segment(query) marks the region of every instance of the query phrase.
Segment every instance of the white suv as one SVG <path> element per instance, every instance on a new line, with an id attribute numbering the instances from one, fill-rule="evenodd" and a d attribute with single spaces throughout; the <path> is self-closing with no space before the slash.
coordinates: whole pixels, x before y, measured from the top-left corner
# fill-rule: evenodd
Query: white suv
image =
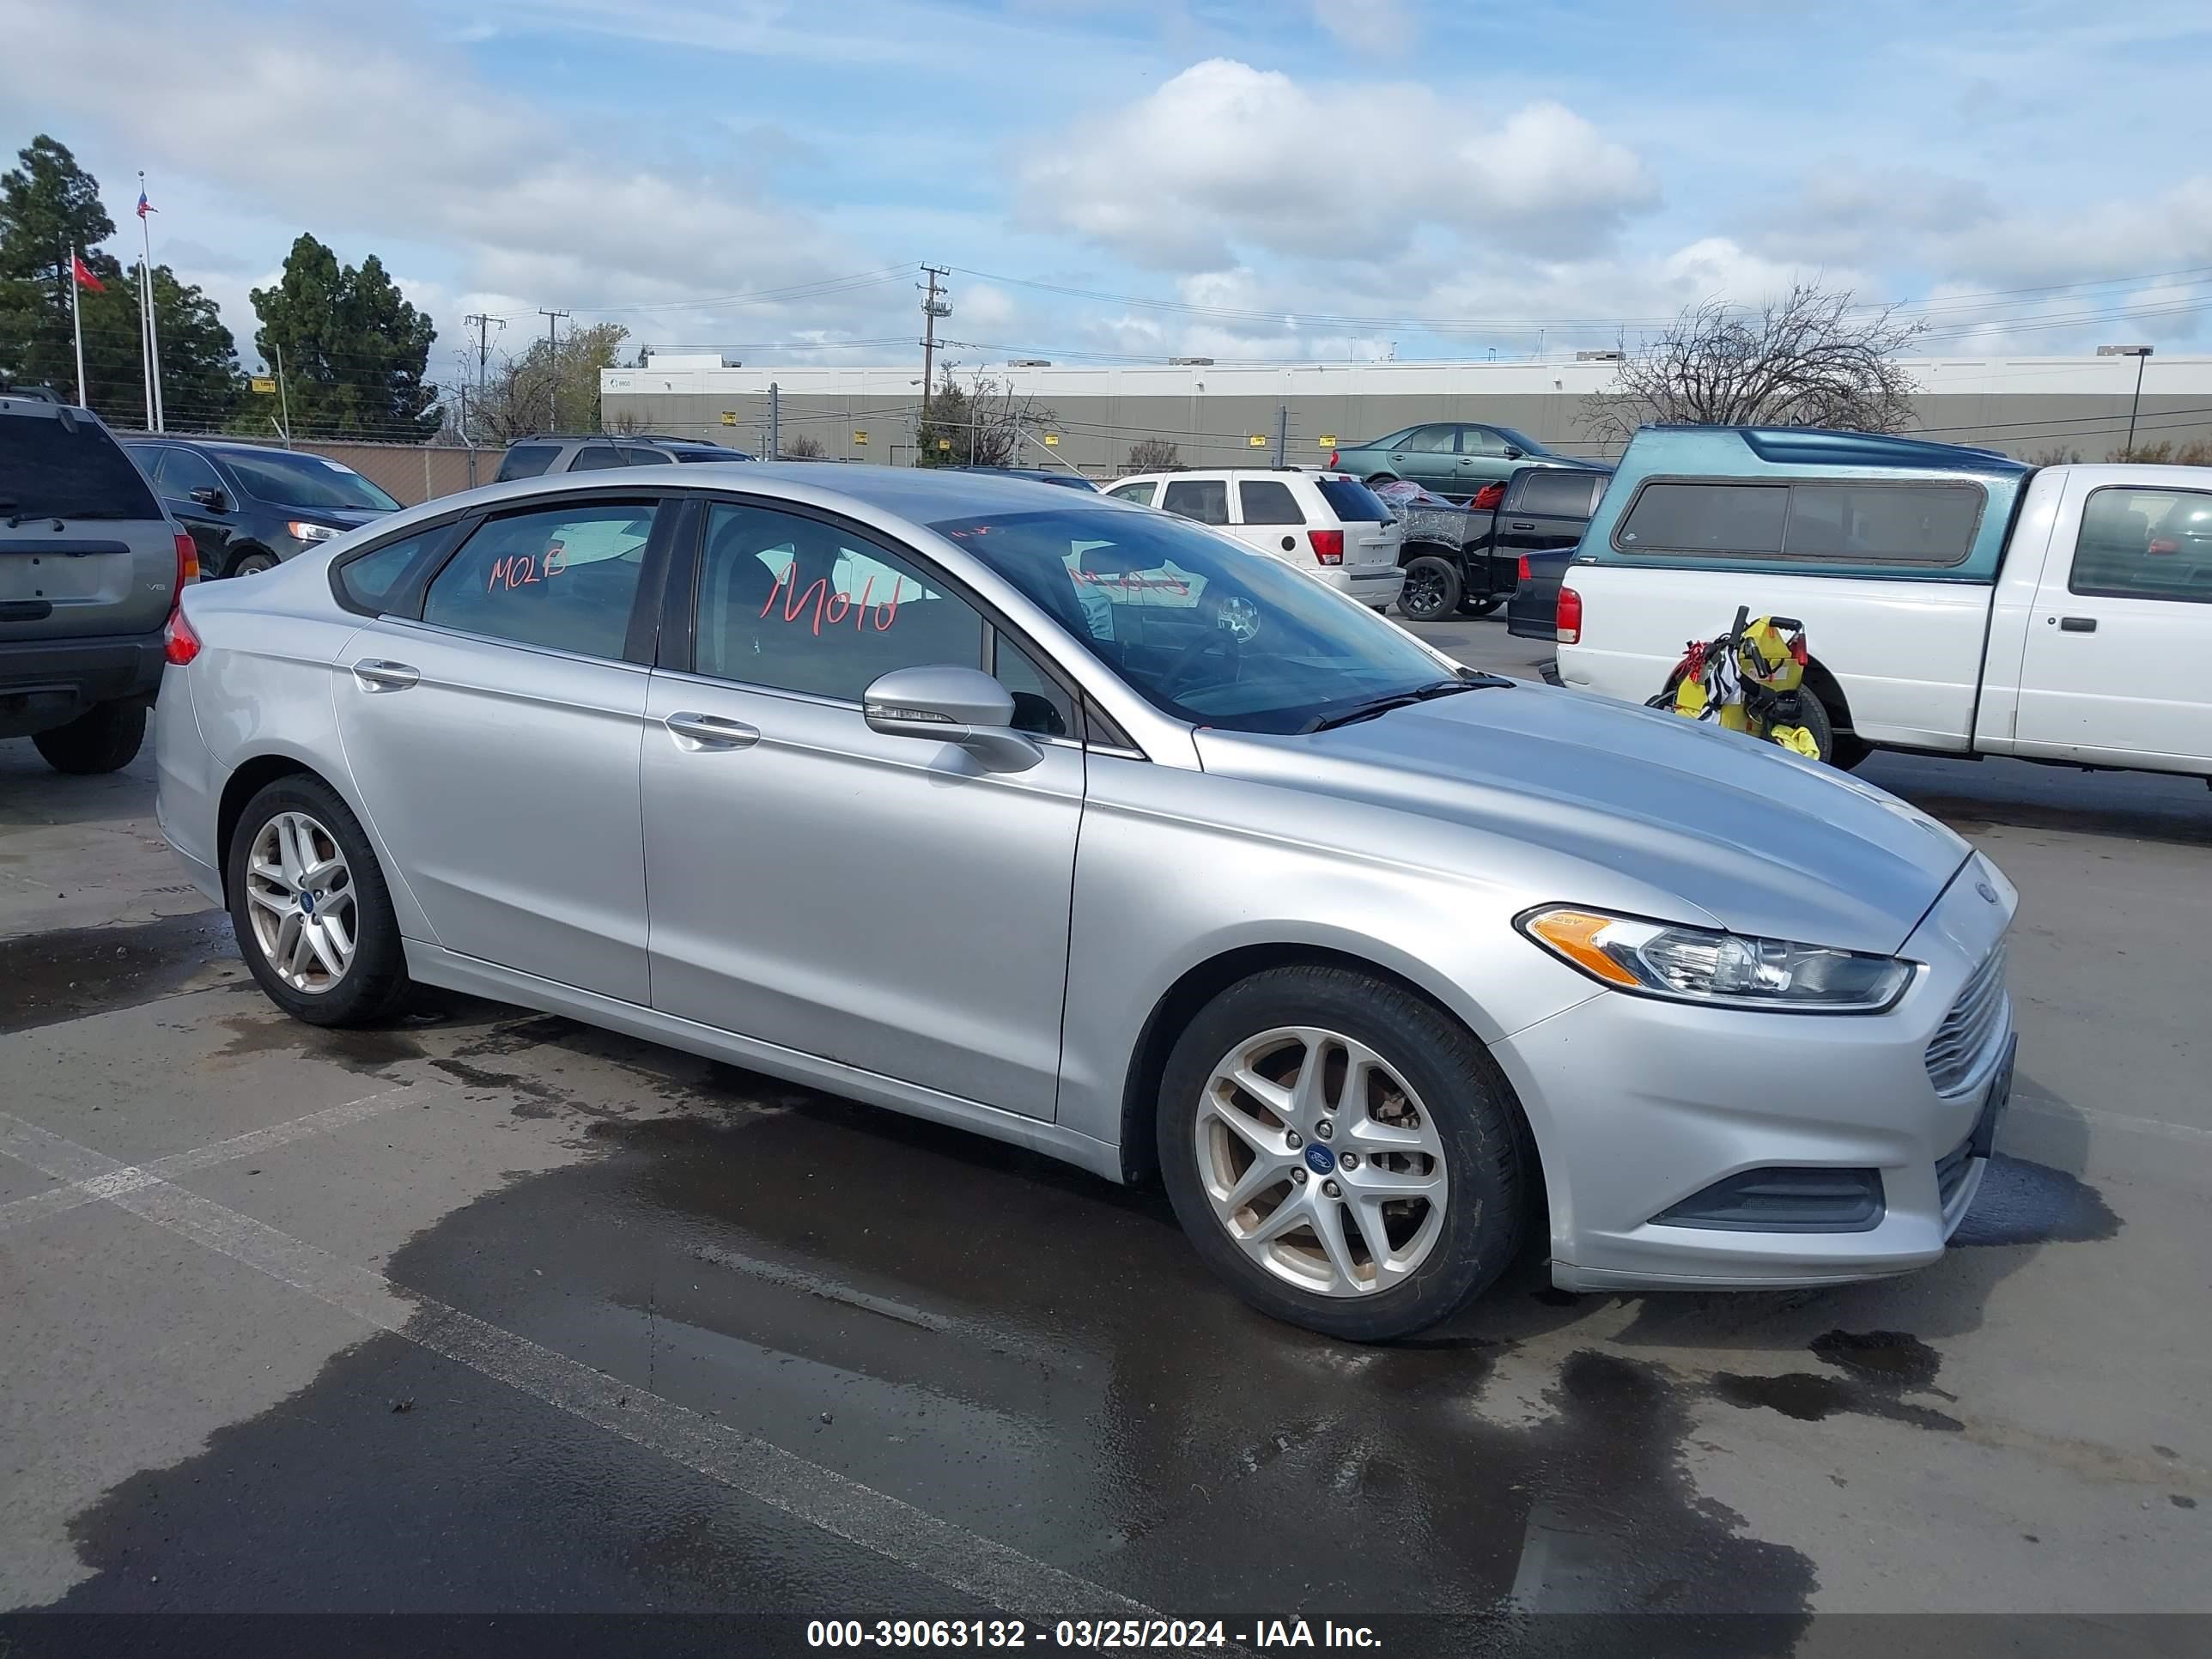
<path id="1" fill-rule="evenodd" d="M 1286 562 L 1379 611 L 1398 599 L 1405 578 L 1399 562 L 1403 529 L 1380 498 L 1349 474 L 1286 469 L 1224 468 L 1139 475 L 1116 483 L 1104 492 L 1115 498 L 1162 508 L 1208 526 L 1254 550 Z"/>

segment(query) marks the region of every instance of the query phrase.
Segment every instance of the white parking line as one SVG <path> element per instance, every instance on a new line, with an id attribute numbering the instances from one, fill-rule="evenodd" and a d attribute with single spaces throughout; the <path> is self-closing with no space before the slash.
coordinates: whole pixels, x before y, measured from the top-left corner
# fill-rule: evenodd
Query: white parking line
<path id="1" fill-rule="evenodd" d="M 1158 1618 L 1147 1606 L 953 1524 L 899 1499 L 451 1307 L 153 1175 L 0 1111 L 0 1149 L 94 1195 L 350 1314 L 695 1471 L 724 1486 L 975 1599 L 984 1608 L 1047 1622 L 1063 1618 Z"/>
<path id="2" fill-rule="evenodd" d="M 404 1085 L 195 1149 L 166 1156 L 140 1166 L 117 1165 L 94 1153 L 99 1167 L 91 1174 L 70 1178 L 70 1184 L 0 1205 L 0 1230 L 78 1208 L 135 1188 L 280 1147 L 297 1139 L 367 1119 L 426 1097 L 423 1089 Z M 70 1144 L 16 1119 L 0 1120 L 0 1151 L 45 1169 L 30 1152 L 18 1150 L 15 1139 L 65 1164 L 71 1159 Z M 79 1158 L 76 1167 L 91 1169 L 93 1165 Z"/>

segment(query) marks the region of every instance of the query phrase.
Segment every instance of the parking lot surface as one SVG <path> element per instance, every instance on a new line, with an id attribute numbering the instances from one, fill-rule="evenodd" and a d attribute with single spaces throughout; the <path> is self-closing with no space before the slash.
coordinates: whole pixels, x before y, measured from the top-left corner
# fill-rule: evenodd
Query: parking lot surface
<path id="1" fill-rule="evenodd" d="M 2022 1039 L 2014 1104 L 1978 1203 L 1944 1261 L 1908 1279 L 1828 1291 L 1570 1297 L 1526 1270 L 1421 1341 L 1363 1350 L 1247 1311 L 1203 1272 L 1158 1194 L 1121 1190 L 1036 1157 L 522 1010 L 439 996 L 381 1030 L 324 1033 L 280 1017 L 239 967 L 226 922 L 184 884 L 153 826 L 150 755 L 112 778 L 62 778 L 20 741 L 0 747 L 0 1608 L 143 1611 L 791 1612 L 791 1620 L 909 1614 L 1254 1617 L 1555 1612 L 1757 1613 L 1778 1647 L 1818 1612 L 2203 1613 L 2212 1487 L 2212 1097 L 2202 1069 L 2212 930 L 2212 796 L 2199 781 L 1878 757 L 1860 775 L 1935 811 L 1995 858 L 2023 891 L 2010 969 Z M 1544 651 L 1481 621 L 1424 630 L 1475 665 L 1532 676 Z"/>

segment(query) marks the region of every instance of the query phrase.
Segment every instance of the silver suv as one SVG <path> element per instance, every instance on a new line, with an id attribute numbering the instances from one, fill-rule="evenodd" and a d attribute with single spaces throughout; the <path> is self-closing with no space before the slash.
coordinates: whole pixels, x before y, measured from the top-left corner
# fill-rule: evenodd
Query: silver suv
<path id="1" fill-rule="evenodd" d="M 548 434 L 515 441 L 507 448 L 494 481 L 501 483 L 550 474 L 676 463 L 720 463 L 751 461 L 757 458 L 736 448 L 702 441 L 654 435 L 592 434 L 571 435 Z"/>
<path id="2" fill-rule="evenodd" d="M 29 735 L 48 763 L 65 773 L 110 772 L 129 763 L 138 750 L 164 664 L 164 629 L 182 586 L 198 574 L 194 544 L 164 513 L 143 477 L 105 426 L 90 411 L 0 386 L 0 738 Z"/>

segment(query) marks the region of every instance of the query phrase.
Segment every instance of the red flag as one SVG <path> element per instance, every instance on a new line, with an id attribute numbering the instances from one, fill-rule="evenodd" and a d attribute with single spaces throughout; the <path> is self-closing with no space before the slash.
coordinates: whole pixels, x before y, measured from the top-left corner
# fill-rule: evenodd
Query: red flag
<path id="1" fill-rule="evenodd" d="M 94 292 L 106 292 L 105 286 L 87 266 L 81 257 L 72 253 L 72 275 L 78 284 Z"/>

